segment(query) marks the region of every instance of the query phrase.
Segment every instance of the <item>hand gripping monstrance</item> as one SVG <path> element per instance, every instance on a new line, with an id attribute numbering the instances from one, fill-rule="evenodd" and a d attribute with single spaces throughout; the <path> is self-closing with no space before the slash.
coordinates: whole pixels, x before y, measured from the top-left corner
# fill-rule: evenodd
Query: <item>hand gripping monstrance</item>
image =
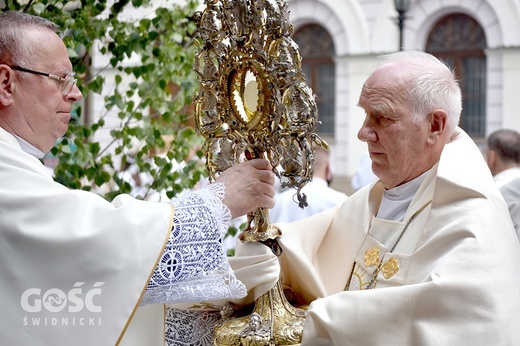
<path id="1" fill-rule="evenodd" d="M 196 99 L 196 128 L 206 139 L 203 148 L 206 158 L 210 179 L 214 180 L 220 173 L 240 161 L 258 157 L 268 158 L 283 187 L 295 188 L 298 203 L 302 208 L 307 205 L 306 198 L 301 189 L 312 177 L 312 167 L 314 160 L 314 145 L 328 147 L 315 132 L 317 124 L 317 109 L 313 94 L 306 84 L 301 68 L 298 47 L 290 37 L 293 30 L 285 1 L 281 0 L 205 0 L 205 10 L 197 12 L 199 49 L 194 66 L 201 88 Z M 215 329 L 214 345 L 296 345 L 300 343 L 305 310 L 291 306 L 286 299 L 279 281 L 276 286 L 257 300 L 253 312 L 250 316 L 227 319 Z M 259 241 L 269 246 L 278 254 L 276 239 L 282 235 L 281 231 L 269 222 L 268 209 L 260 208 L 248 215 L 248 224 L 238 237 L 243 242 Z"/>

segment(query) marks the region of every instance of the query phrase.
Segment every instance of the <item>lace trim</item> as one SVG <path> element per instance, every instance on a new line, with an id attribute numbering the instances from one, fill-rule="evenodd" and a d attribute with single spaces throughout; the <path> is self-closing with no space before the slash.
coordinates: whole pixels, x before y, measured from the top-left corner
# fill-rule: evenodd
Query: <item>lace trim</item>
<path id="1" fill-rule="evenodd" d="M 213 346 L 213 331 L 216 326 L 221 320 L 221 314 L 217 311 L 199 311 L 181 310 L 170 307 L 167 307 L 166 311 L 165 346 Z"/>
<path id="2" fill-rule="evenodd" d="M 225 189 L 223 184 L 213 184 L 206 188 L 198 190 L 172 201 L 174 208 L 174 220 L 170 238 L 158 265 L 151 278 L 141 304 L 145 305 L 153 303 L 182 303 L 224 299 L 228 300 L 240 298 L 246 296 L 246 288 L 235 276 L 229 265 L 222 241 L 231 220 L 231 215 L 229 209 L 221 202 L 225 195 Z"/>

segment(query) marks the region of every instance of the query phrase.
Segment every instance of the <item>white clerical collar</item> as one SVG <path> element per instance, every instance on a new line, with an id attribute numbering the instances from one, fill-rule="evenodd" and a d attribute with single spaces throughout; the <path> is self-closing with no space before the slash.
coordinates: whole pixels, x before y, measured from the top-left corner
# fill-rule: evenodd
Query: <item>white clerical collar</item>
<path id="1" fill-rule="evenodd" d="M 377 215 L 378 218 L 395 221 L 402 221 L 410 203 L 418 189 L 424 180 L 429 171 L 426 172 L 414 179 L 406 183 L 385 191 L 383 195 L 382 200 Z"/>
<path id="2" fill-rule="evenodd" d="M 45 155 L 45 153 L 41 151 L 20 137 L 14 134 L 12 134 L 19 144 L 22 150 L 27 153 L 39 159 L 43 158 Z"/>

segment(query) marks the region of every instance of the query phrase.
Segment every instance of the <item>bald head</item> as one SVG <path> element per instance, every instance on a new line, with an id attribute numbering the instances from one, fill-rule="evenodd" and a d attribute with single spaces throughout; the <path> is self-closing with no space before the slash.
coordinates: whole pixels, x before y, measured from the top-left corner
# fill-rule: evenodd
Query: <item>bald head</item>
<path id="1" fill-rule="evenodd" d="M 459 123 L 462 106 L 461 91 L 453 71 L 441 61 L 432 55 L 421 51 L 402 51 L 383 56 L 383 62 L 367 81 L 376 80 L 380 79 L 381 74 L 385 74 L 393 80 L 392 87 L 393 97 L 403 105 L 414 112 L 414 116 L 419 117 L 438 109 L 443 109 L 447 114 L 447 132 L 451 133 Z"/>
<path id="2" fill-rule="evenodd" d="M 385 188 L 390 189 L 412 180 L 433 167 L 439 159 L 445 144 L 449 142 L 459 120 L 461 109 L 461 91 L 451 70 L 439 60 L 427 53 L 415 51 L 404 51 L 384 56 L 382 64 L 372 73 L 363 85 L 358 104 L 365 112 L 365 120 L 357 135 L 360 140 L 367 143 L 370 156 L 372 160 L 372 170 L 379 177 Z"/>

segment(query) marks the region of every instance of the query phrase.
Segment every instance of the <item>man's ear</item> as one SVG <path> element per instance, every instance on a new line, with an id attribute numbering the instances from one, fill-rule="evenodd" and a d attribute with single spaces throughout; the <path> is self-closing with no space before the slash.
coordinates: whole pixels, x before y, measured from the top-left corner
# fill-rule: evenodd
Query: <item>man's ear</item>
<path id="1" fill-rule="evenodd" d="M 7 106 L 11 104 L 13 100 L 12 97 L 12 90 L 13 86 L 14 74 L 13 70 L 6 65 L 0 64 L 0 105 Z"/>
<path id="2" fill-rule="evenodd" d="M 487 149 L 486 152 L 485 158 L 487 163 L 493 174 L 496 174 L 494 173 L 495 169 L 497 160 L 497 156 L 496 151 L 489 149 Z"/>
<path id="3" fill-rule="evenodd" d="M 441 109 L 433 111 L 430 115 L 430 126 L 429 139 L 435 142 L 439 140 L 439 139 L 445 132 L 447 125 L 447 115 L 445 111 Z"/>

